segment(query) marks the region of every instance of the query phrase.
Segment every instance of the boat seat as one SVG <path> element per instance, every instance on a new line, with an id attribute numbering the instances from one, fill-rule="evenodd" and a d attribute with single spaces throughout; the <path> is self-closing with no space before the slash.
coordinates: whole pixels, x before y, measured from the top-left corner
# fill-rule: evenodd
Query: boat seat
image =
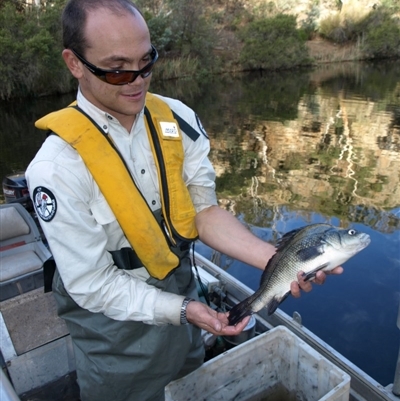
<path id="1" fill-rule="evenodd" d="M 17 203 L 0 205 L 0 299 L 1 301 L 32 290 L 43 285 L 43 264 L 53 256 L 44 244 L 35 221 L 22 205 Z"/>
<path id="2" fill-rule="evenodd" d="M 35 271 L 41 268 L 43 264 L 41 260 L 34 251 L 30 250 L 26 250 L 28 251 L 21 252 L 4 257 L 2 257 L 1 262 L 1 273 L 0 282 L 7 281 L 16 277 L 22 275 Z"/>

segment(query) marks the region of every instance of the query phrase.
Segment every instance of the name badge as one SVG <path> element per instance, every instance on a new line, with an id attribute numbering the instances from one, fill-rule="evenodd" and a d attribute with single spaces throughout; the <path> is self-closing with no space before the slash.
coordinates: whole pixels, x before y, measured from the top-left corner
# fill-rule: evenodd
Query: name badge
<path id="1" fill-rule="evenodd" d="M 176 124 L 172 122 L 160 122 L 161 130 L 164 137 L 168 137 L 179 138 L 179 133 L 178 128 Z"/>

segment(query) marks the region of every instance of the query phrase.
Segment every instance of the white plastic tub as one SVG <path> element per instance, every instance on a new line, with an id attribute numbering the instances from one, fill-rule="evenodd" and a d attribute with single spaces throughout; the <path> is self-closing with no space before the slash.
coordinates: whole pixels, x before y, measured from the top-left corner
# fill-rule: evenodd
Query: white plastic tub
<path id="1" fill-rule="evenodd" d="M 166 390 L 166 401 L 251 401 L 272 400 L 309 401 L 348 401 L 350 389 L 350 376 L 329 361 L 282 325 L 273 329 L 242 344 L 207 362 L 200 368 L 188 375 L 169 384 Z"/>

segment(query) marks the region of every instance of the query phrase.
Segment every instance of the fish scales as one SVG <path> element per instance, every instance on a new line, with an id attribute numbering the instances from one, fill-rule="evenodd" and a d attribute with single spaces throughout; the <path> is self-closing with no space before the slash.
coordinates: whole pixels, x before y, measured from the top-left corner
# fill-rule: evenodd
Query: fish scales
<path id="1" fill-rule="evenodd" d="M 262 275 L 259 289 L 249 297 L 232 308 L 229 315 L 229 323 L 234 325 L 246 316 L 258 311 L 265 306 L 268 308 L 268 314 L 272 314 L 290 293 L 290 286 L 292 281 L 296 281 L 298 272 L 303 270 L 306 280 L 313 279 L 318 270 L 328 271 L 338 266 L 363 249 L 371 242 L 368 235 L 352 229 L 341 229 L 328 224 L 317 223 L 287 233 L 278 241 L 275 255 L 270 259 Z"/>

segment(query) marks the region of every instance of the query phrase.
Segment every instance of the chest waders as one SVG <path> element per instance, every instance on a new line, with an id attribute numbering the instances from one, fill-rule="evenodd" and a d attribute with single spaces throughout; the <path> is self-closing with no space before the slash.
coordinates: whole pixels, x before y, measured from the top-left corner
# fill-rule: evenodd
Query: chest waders
<path id="1" fill-rule="evenodd" d="M 188 373 L 201 365 L 204 355 L 200 329 L 192 325 L 178 326 L 167 325 L 161 326 L 146 325 L 141 322 L 112 320 L 101 313 L 92 313 L 78 306 L 65 290 L 61 277 L 56 270 L 53 285 L 53 290 L 58 306 L 58 314 L 65 320 L 73 340 L 76 366 L 82 401 L 160 401 L 164 399 L 164 388 L 170 381 Z M 151 214 L 152 226 L 159 240 L 163 241 L 162 251 L 167 261 L 165 266 L 157 267 L 163 259 L 149 258 L 140 251 L 142 242 L 136 242 L 133 264 L 144 264 L 151 275 L 146 283 L 165 291 L 198 299 L 196 287 L 189 258 L 185 256 L 188 242 L 197 237 L 197 232 L 193 228 L 194 210 L 185 193 L 185 199 L 179 198 L 183 184 L 177 179 L 183 160 L 166 173 L 165 166 L 157 157 L 165 157 L 167 162 L 178 148 L 174 145 L 166 149 L 161 130 L 156 128 L 162 122 L 177 123 L 170 114 L 163 118 L 166 108 L 160 106 L 159 99 L 149 94 L 146 100 L 146 115 L 149 139 L 155 158 L 159 175 L 161 197 L 163 201 L 162 217 L 156 218 Z M 112 205 L 110 199 L 110 205 L 130 243 L 132 243 Z M 41 128 L 45 127 L 59 133 L 41 120 Z M 58 120 L 53 113 L 51 125 Z M 121 258 L 121 254 L 116 250 L 115 259 Z M 178 211 L 179 201 L 184 208 Z M 165 203 L 165 196 L 173 194 Z M 129 252 L 128 259 L 133 256 Z M 198 133 L 194 130 L 194 136 Z M 122 260 L 126 259 L 122 254 Z"/>

